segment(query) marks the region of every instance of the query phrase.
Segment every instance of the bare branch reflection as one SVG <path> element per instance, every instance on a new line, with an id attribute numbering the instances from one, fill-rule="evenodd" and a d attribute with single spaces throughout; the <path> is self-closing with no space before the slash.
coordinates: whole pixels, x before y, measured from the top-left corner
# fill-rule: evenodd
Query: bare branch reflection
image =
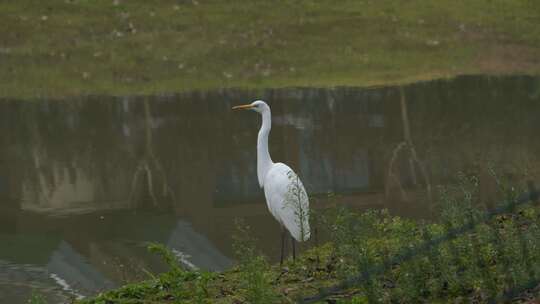
<path id="1" fill-rule="evenodd" d="M 144 108 L 144 114 L 145 148 L 143 157 L 138 162 L 137 168 L 133 175 L 129 200 L 131 206 L 135 208 L 138 203 L 143 204 L 144 194 L 148 195 L 153 205 L 157 207 L 160 206 L 160 202 L 166 202 L 168 199 L 174 205 L 176 205 L 176 196 L 169 183 L 166 175 L 160 162 L 155 155 L 153 147 L 152 126 L 152 118 L 148 99 L 145 98 L 143 102 Z M 156 195 L 155 185 L 161 186 L 161 191 L 160 195 Z"/>

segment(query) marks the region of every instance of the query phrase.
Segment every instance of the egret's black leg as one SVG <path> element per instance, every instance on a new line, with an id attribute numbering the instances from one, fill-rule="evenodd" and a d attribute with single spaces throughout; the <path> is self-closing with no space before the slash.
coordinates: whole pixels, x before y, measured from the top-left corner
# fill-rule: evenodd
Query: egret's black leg
<path id="1" fill-rule="evenodd" d="M 285 235 L 286 231 L 284 227 L 282 227 L 281 240 L 281 252 L 280 265 L 284 264 L 283 263 L 284 257 L 285 239 Z"/>
<path id="2" fill-rule="evenodd" d="M 295 243 L 296 243 L 294 238 L 291 235 L 292 249 L 293 261 L 295 261 L 295 255 L 296 257 L 295 248 Z"/>

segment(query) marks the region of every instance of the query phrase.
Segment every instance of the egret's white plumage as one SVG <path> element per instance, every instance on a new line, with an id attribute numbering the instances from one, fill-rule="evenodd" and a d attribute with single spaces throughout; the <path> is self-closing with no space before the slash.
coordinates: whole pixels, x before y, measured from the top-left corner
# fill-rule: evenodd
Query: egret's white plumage
<path id="1" fill-rule="evenodd" d="M 309 203 L 307 195 L 303 186 L 300 180 L 290 167 L 282 163 L 274 163 L 266 175 L 264 186 L 264 191 L 269 210 L 279 223 L 286 228 L 294 239 L 298 241 L 304 241 L 308 240 L 310 236 L 309 217 Z"/>
<path id="2" fill-rule="evenodd" d="M 257 147 L 257 173 L 259 184 L 264 190 L 265 197 L 269 210 L 279 223 L 288 230 L 292 237 L 298 241 L 304 241 L 308 240 L 310 236 L 309 217 L 309 202 L 307 194 L 301 181 L 291 168 L 282 163 L 274 163 L 271 158 L 268 149 L 268 138 L 271 127 L 271 113 L 270 108 L 264 101 L 258 100 L 250 104 L 233 107 L 233 109 L 248 109 L 253 110 L 261 114 L 262 118 L 262 124 L 258 134 Z"/>

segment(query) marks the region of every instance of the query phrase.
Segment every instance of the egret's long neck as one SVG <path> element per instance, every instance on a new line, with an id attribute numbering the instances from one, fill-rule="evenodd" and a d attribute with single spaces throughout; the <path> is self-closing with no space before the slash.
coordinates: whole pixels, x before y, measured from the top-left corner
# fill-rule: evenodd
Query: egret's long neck
<path id="1" fill-rule="evenodd" d="M 268 139 L 271 128 L 271 113 L 269 109 L 262 112 L 262 125 L 260 129 L 258 134 L 257 149 L 257 172 L 259 184 L 262 188 L 264 185 L 264 179 L 273 164 L 272 160 L 269 153 L 268 146 Z"/>

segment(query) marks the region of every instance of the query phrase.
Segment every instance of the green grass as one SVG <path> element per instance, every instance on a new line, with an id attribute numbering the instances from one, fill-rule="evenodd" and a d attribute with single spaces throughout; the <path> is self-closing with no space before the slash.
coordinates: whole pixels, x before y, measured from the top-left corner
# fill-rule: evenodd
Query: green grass
<path id="1" fill-rule="evenodd" d="M 287 0 L 270 2 L 258 0 L 223 1 L 123 0 L 53 0 L 45 2 L 36 0 L 0 2 L 0 27 L 4 29 L 0 35 L 0 96 L 21 98 L 42 97 L 61 97 L 85 94 L 147 94 L 227 87 L 257 88 L 295 86 L 331 86 L 344 85 L 365 86 L 402 83 L 433 78 L 475 73 L 503 74 L 514 73 L 538 74 L 540 68 L 540 2 L 528 0 L 444 0 L 436 1 L 414 0 L 357 0 L 331 1 Z"/>
<path id="2" fill-rule="evenodd" d="M 221 273 L 212 273 L 201 271 L 168 272 L 145 282 L 127 285 L 119 289 L 103 293 L 95 298 L 76 302 L 80 304 L 130 303 L 294 303 L 298 298 L 316 295 L 321 288 L 329 287 L 365 269 L 369 270 L 395 258 L 404 251 L 418 246 L 428 239 L 444 235 L 450 226 L 439 224 L 422 224 L 392 216 L 384 212 L 351 213 L 341 209 L 334 219 L 341 223 L 332 227 L 336 241 L 308 250 L 294 263 L 289 260 L 283 268 L 269 265 L 262 256 L 252 256 L 244 260 L 237 268 Z M 498 298 L 513 285 L 518 287 L 527 281 L 529 273 L 534 271 L 538 280 L 540 260 L 538 235 L 540 222 L 540 209 L 533 207 L 519 208 L 516 213 L 499 216 L 458 237 L 445 242 L 429 251 L 422 251 L 411 259 L 405 259 L 388 267 L 386 271 L 373 275 L 369 281 L 346 288 L 330 295 L 332 299 L 346 303 L 474 303 L 487 303 L 489 297 Z M 462 211 L 458 211 L 451 218 L 457 221 L 467 220 Z M 520 241 L 521 237 L 530 246 L 528 252 L 524 253 Z M 518 230 L 526 222 L 529 229 L 520 237 Z M 514 297 L 523 296 L 526 292 L 520 291 Z M 540 300 L 540 293 L 532 294 Z M 501 238 L 499 242 L 494 241 L 495 236 Z"/>
<path id="3" fill-rule="evenodd" d="M 392 216 L 386 211 L 369 211 L 360 213 L 341 208 L 314 213 L 312 226 L 324 231 L 332 241 L 304 252 L 296 262 L 288 260 L 283 267 L 268 264 L 255 247 L 248 228 L 242 228 L 234 243 L 240 262 L 236 268 L 220 273 L 182 270 L 164 247 L 153 246 L 153 250 L 163 255 L 171 270 L 142 283 L 128 285 L 78 303 L 80 304 L 139 303 L 293 303 L 297 300 L 318 294 L 320 290 L 365 273 L 363 279 L 329 294 L 330 303 L 484 303 L 491 301 L 540 298 L 539 290 L 534 288 L 540 280 L 540 207 L 532 203 L 518 206 L 511 203 L 522 189 L 501 188 L 506 200 L 500 207 L 506 207 L 506 212 L 491 217 L 478 206 L 478 189 L 475 178 L 463 176 L 454 188 L 442 189 L 439 199 L 437 220 L 431 222 L 410 220 Z M 452 234 L 453 229 L 467 227 L 456 234 Z M 518 291 L 506 299 L 506 291 Z M 536 285 L 524 288 L 532 280 Z M 426 242 L 434 245 L 425 248 Z"/>

